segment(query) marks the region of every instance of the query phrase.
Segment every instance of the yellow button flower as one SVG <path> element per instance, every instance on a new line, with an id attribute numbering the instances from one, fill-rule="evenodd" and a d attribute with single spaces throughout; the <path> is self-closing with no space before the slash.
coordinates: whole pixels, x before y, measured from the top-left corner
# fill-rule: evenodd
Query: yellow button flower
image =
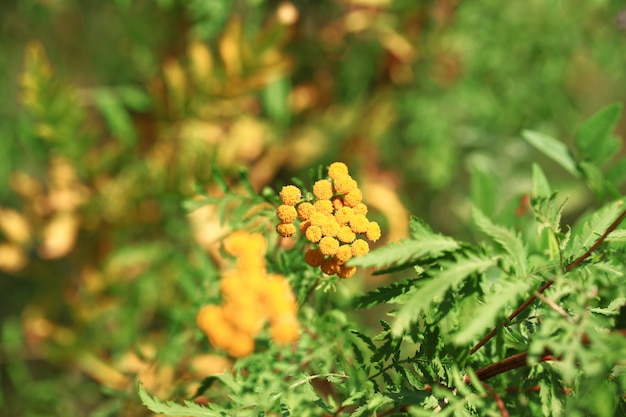
<path id="1" fill-rule="evenodd" d="M 333 195 L 333 187 L 332 183 L 328 180 L 318 180 L 313 186 L 313 193 L 316 198 L 320 200 L 329 200 Z"/>
<path id="2" fill-rule="evenodd" d="M 334 275 L 338 272 L 339 268 L 339 265 L 335 257 L 331 257 L 324 259 L 320 267 L 323 273 L 329 275 Z"/>
<path id="3" fill-rule="evenodd" d="M 351 230 L 355 233 L 364 233 L 368 230 L 369 222 L 366 216 L 359 214 L 353 216 L 349 223 Z"/>
<path id="4" fill-rule="evenodd" d="M 354 214 L 361 214 L 365 216 L 366 216 L 368 212 L 368 208 L 364 203 L 360 203 L 358 204 L 352 208 Z"/>
<path id="5" fill-rule="evenodd" d="M 333 162 L 335 163 L 331 163 L 328 169 L 328 175 L 331 179 L 335 179 L 340 175 L 348 175 L 348 168 L 345 163 L 339 162 Z"/>
<path id="6" fill-rule="evenodd" d="M 337 274 L 340 278 L 348 278 L 354 275 L 356 271 L 356 267 L 348 267 L 345 265 L 340 265 L 338 269 Z"/>
<path id="7" fill-rule="evenodd" d="M 281 236 L 285 237 L 289 237 L 293 236 L 296 232 L 296 226 L 292 223 L 280 223 L 276 226 L 276 230 Z"/>
<path id="8" fill-rule="evenodd" d="M 286 205 L 294 206 L 302 197 L 301 191 L 295 186 L 289 185 L 282 187 L 282 188 L 279 194 L 281 201 Z"/>
<path id="9" fill-rule="evenodd" d="M 319 242 L 319 248 L 323 255 L 330 256 L 335 255 L 339 247 L 339 243 L 337 239 L 331 237 L 325 236 Z"/>
<path id="10" fill-rule="evenodd" d="M 355 257 L 363 256 L 369 252 L 369 245 L 365 240 L 361 239 L 355 239 L 351 246 L 352 255 Z"/>
<path id="11" fill-rule="evenodd" d="M 310 242 L 316 243 L 320 241 L 322 239 L 323 235 L 320 227 L 319 226 L 311 225 L 306 229 L 305 236 Z"/>
<path id="12" fill-rule="evenodd" d="M 305 253 L 304 258 L 307 264 L 313 267 L 318 267 L 321 265 L 325 258 L 321 251 L 318 249 L 308 249 Z"/>
<path id="13" fill-rule="evenodd" d="M 333 186 L 336 192 L 336 193 L 344 195 L 348 193 L 353 189 L 357 188 L 357 184 L 355 180 L 349 175 L 345 174 L 340 174 L 335 178 L 333 180 Z"/>
<path id="14" fill-rule="evenodd" d="M 345 205 L 349 207 L 355 207 L 361 203 L 363 195 L 362 194 L 361 190 L 357 188 L 354 188 L 351 190 L 343 196 L 344 201 Z"/>
<path id="15" fill-rule="evenodd" d="M 355 234 L 349 226 L 341 226 L 339 231 L 336 236 L 338 240 L 344 243 L 351 243 L 356 239 L 356 235 Z"/>
<path id="16" fill-rule="evenodd" d="M 316 210 L 312 203 L 307 202 L 303 202 L 297 206 L 297 211 L 299 219 L 303 221 L 309 220 L 311 215 L 316 212 Z"/>
<path id="17" fill-rule="evenodd" d="M 319 200 L 314 203 L 314 207 L 317 212 L 322 213 L 327 215 L 331 215 L 334 211 L 333 204 L 330 200 Z"/>
<path id="18" fill-rule="evenodd" d="M 367 239 L 373 242 L 377 241 L 381 236 L 381 230 L 379 225 L 377 222 L 371 221 L 373 222 L 369 222 L 366 234 Z"/>
<path id="19" fill-rule="evenodd" d="M 281 205 L 277 208 L 276 212 L 278 219 L 283 223 L 290 223 L 294 222 L 297 216 L 297 212 L 295 207 L 288 205 Z"/>
<path id="20" fill-rule="evenodd" d="M 342 225 L 344 225 L 350 222 L 350 221 L 354 215 L 352 208 L 348 207 L 342 207 L 342 208 L 336 211 L 335 213 L 335 217 L 338 223 Z"/>
<path id="21" fill-rule="evenodd" d="M 321 226 L 321 229 L 323 236 L 335 237 L 339 231 L 341 226 L 339 224 L 334 218 L 330 218 L 328 222 Z"/>
<path id="22" fill-rule="evenodd" d="M 350 245 L 341 245 L 338 249 L 335 255 L 335 256 L 339 262 L 340 263 L 344 263 L 348 261 L 352 256 L 352 249 Z"/>

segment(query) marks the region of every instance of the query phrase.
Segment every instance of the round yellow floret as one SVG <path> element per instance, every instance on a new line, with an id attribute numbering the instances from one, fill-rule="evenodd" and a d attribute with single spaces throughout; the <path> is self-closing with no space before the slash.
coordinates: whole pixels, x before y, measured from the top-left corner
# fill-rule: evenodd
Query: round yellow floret
<path id="1" fill-rule="evenodd" d="M 340 241 L 344 243 L 352 243 L 356 238 L 356 236 L 349 226 L 341 226 L 339 231 L 337 234 L 336 238 Z"/>
<path id="2" fill-rule="evenodd" d="M 335 179 L 338 175 L 348 175 L 348 168 L 345 163 L 339 162 L 335 162 L 331 164 L 330 165 L 328 169 L 328 175 L 331 179 Z"/>
<path id="3" fill-rule="evenodd" d="M 319 248 L 322 254 L 329 256 L 334 256 L 337 251 L 339 247 L 339 243 L 337 239 L 331 237 L 325 236 L 319 242 Z"/>
<path id="4" fill-rule="evenodd" d="M 339 224 L 343 225 L 349 223 L 352 218 L 354 215 L 352 208 L 348 207 L 343 207 L 336 211 L 335 216 L 336 219 Z"/>
<path id="5" fill-rule="evenodd" d="M 324 256 L 319 249 L 310 249 L 305 252 L 304 258 L 307 264 L 313 267 L 318 267 L 321 265 L 325 258 Z"/>
<path id="6" fill-rule="evenodd" d="M 355 180 L 349 175 L 345 174 L 340 174 L 335 178 L 333 180 L 333 186 L 336 192 L 336 193 L 345 195 L 355 188 L 357 188 L 357 184 Z"/>
<path id="7" fill-rule="evenodd" d="M 233 357 L 240 358 L 252 354 L 254 350 L 254 341 L 253 337 L 248 334 L 241 332 L 236 332 L 233 336 L 229 341 L 227 346 L 225 346 L 227 353 Z"/>
<path id="8" fill-rule="evenodd" d="M 299 324 L 295 317 L 289 316 L 282 316 L 272 321 L 270 331 L 271 336 L 274 341 L 279 344 L 285 344 L 294 342 L 298 339 L 299 333 Z"/>
<path id="9" fill-rule="evenodd" d="M 311 203 L 307 202 L 303 202 L 297 206 L 297 211 L 299 219 L 304 221 L 309 219 L 312 214 L 316 211 L 315 207 Z"/>
<path id="10" fill-rule="evenodd" d="M 369 245 L 365 240 L 361 239 L 355 239 L 351 246 L 352 255 L 355 257 L 361 256 L 367 254 L 369 251 Z"/>
<path id="11" fill-rule="evenodd" d="M 361 203 L 363 195 L 362 194 L 361 190 L 357 188 L 354 188 L 344 195 L 344 203 L 349 207 L 355 207 L 359 204 Z"/>
<path id="12" fill-rule="evenodd" d="M 292 185 L 283 186 L 279 194 L 281 200 L 283 204 L 292 206 L 296 204 L 300 200 L 302 196 L 301 191 L 297 187 Z"/>
<path id="13" fill-rule="evenodd" d="M 356 271 L 356 267 L 349 267 L 345 265 L 340 265 L 338 269 L 337 274 L 340 278 L 348 278 L 354 275 Z"/>
<path id="14" fill-rule="evenodd" d="M 320 267 L 323 273 L 329 275 L 333 275 L 337 273 L 339 269 L 339 265 L 335 257 L 329 257 L 325 259 L 324 260 Z"/>
<path id="15" fill-rule="evenodd" d="M 365 233 L 368 229 L 369 222 L 366 216 L 359 214 L 353 216 L 349 223 L 350 225 L 351 230 L 356 233 Z"/>
<path id="16" fill-rule="evenodd" d="M 358 214 L 367 215 L 368 211 L 368 207 L 363 203 L 360 203 L 353 207 L 353 212 L 354 214 Z"/>
<path id="17" fill-rule="evenodd" d="M 339 231 L 340 227 L 341 227 L 338 222 L 333 218 L 335 217 L 331 217 L 328 222 L 321 226 L 321 231 L 324 236 L 335 237 Z"/>
<path id="18" fill-rule="evenodd" d="M 343 245 L 338 248 L 338 249 L 335 255 L 335 256 L 340 263 L 344 263 L 348 261 L 352 256 L 352 250 L 350 245 Z"/>
<path id="19" fill-rule="evenodd" d="M 289 237 L 294 235 L 296 231 L 296 226 L 292 223 L 281 223 L 276 226 L 276 230 L 278 234 L 284 237 Z"/>
<path id="20" fill-rule="evenodd" d="M 321 226 L 328 222 L 328 218 L 325 214 L 317 212 L 314 212 L 310 217 L 311 224 L 315 226 Z"/>
<path id="21" fill-rule="evenodd" d="M 222 321 L 221 308 L 216 305 L 206 305 L 201 307 L 197 314 L 196 319 L 197 325 L 203 332 L 208 333 L 214 322 Z"/>
<path id="22" fill-rule="evenodd" d="M 381 230 L 379 225 L 377 222 L 371 221 L 373 222 L 369 222 L 366 234 L 367 239 L 373 242 L 377 241 L 381 236 Z"/>
<path id="23" fill-rule="evenodd" d="M 324 200 L 329 200 L 333 195 L 333 188 L 332 183 L 328 180 L 322 179 L 324 180 L 318 180 L 313 186 L 313 193 L 317 199 Z"/>
<path id="24" fill-rule="evenodd" d="M 333 205 L 331 201 L 329 200 L 319 200 L 314 203 L 314 207 L 316 211 L 325 214 L 329 215 L 333 213 Z"/>
<path id="25" fill-rule="evenodd" d="M 277 208 L 276 212 L 278 219 L 283 223 L 290 223 L 294 222 L 297 216 L 297 212 L 295 207 L 288 205 L 281 205 Z"/>
<path id="26" fill-rule="evenodd" d="M 323 235 L 322 234 L 321 228 L 319 226 L 311 225 L 306 229 L 305 233 L 305 237 L 311 242 L 315 243 L 319 242 Z"/>

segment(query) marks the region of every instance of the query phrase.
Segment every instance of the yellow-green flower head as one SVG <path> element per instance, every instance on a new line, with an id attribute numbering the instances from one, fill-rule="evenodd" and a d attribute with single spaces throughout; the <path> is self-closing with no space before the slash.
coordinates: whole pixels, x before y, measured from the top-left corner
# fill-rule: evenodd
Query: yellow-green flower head
<path id="1" fill-rule="evenodd" d="M 343 225 L 345 226 L 341 226 L 336 236 L 336 238 L 340 241 L 344 243 L 352 243 L 356 238 L 356 236 L 349 226 Z"/>
<path id="2" fill-rule="evenodd" d="M 339 247 L 339 243 L 337 239 L 328 236 L 324 236 L 319 242 L 319 248 L 322 254 L 327 256 L 331 256 L 335 255 Z"/>
<path id="3" fill-rule="evenodd" d="M 332 202 L 329 200 L 319 200 L 314 203 L 314 207 L 316 211 L 324 214 L 328 215 L 332 214 L 334 209 L 333 206 Z"/>
<path id="4" fill-rule="evenodd" d="M 369 251 L 369 245 L 365 240 L 361 239 L 355 239 L 351 246 L 352 256 L 357 257 L 367 254 Z"/>
<path id="5" fill-rule="evenodd" d="M 379 225 L 377 222 L 371 221 L 373 222 L 369 222 L 366 234 L 367 239 L 373 242 L 377 241 L 381 236 L 381 230 Z"/>
<path id="6" fill-rule="evenodd" d="M 348 192 L 348 193 L 344 195 L 344 204 L 349 207 L 355 207 L 359 204 L 361 203 L 363 195 L 362 194 L 361 190 L 357 188 L 353 188 L 353 189 Z"/>
<path id="7" fill-rule="evenodd" d="M 365 216 L 366 216 L 368 212 L 368 208 L 364 203 L 360 203 L 358 204 L 352 208 L 354 214 L 361 214 Z"/>
<path id="8" fill-rule="evenodd" d="M 328 169 L 328 176 L 333 180 L 338 177 L 336 176 L 343 175 L 348 175 L 349 171 L 348 172 L 348 168 L 345 163 L 339 162 L 335 162 L 331 164 L 330 165 Z"/>
<path id="9" fill-rule="evenodd" d="M 342 207 L 342 208 L 336 211 L 335 214 L 335 218 L 338 223 L 342 225 L 344 225 L 350 222 L 350 221 L 354 215 L 352 208 L 348 207 Z"/>
<path id="10" fill-rule="evenodd" d="M 292 185 L 283 186 L 279 194 L 281 201 L 286 205 L 294 206 L 302 197 L 301 191 L 297 187 Z"/>
<path id="11" fill-rule="evenodd" d="M 310 242 L 315 243 L 319 242 L 322 238 L 322 232 L 320 227 L 315 225 L 311 225 L 306 229 L 305 234 L 305 236 Z"/>
<path id="12" fill-rule="evenodd" d="M 337 194 L 340 194 L 344 195 L 348 193 L 353 189 L 357 188 L 357 184 L 355 180 L 349 175 L 345 174 L 339 174 L 333 181 L 333 186 Z"/>
<path id="13" fill-rule="evenodd" d="M 342 264 L 346 262 L 351 258 L 352 258 L 352 250 L 350 245 L 341 245 L 338 249 L 335 255 L 336 259 L 337 258 L 338 262 Z"/>
<path id="14" fill-rule="evenodd" d="M 278 234 L 284 237 L 289 237 L 293 236 L 296 232 L 296 226 L 292 223 L 279 223 L 276 227 L 276 232 L 277 230 Z"/>
<path id="15" fill-rule="evenodd" d="M 303 202 L 297 206 L 297 209 L 298 217 L 303 221 L 309 220 L 311 215 L 316 211 L 315 207 L 311 203 L 307 202 Z"/>
<path id="16" fill-rule="evenodd" d="M 328 222 L 328 218 L 325 214 L 315 211 L 310 217 L 311 225 L 317 226 L 321 226 L 320 227 Z"/>
<path id="17" fill-rule="evenodd" d="M 319 249 L 310 249 L 305 252 L 304 258 L 307 264 L 313 267 L 318 267 L 321 265 L 325 258 L 324 256 Z"/>
<path id="18" fill-rule="evenodd" d="M 333 195 L 333 188 L 332 183 L 328 180 L 322 179 L 324 180 L 318 180 L 313 186 L 313 193 L 316 198 L 320 200 L 329 200 Z"/>
<path id="19" fill-rule="evenodd" d="M 353 216 L 349 223 L 350 225 L 351 230 L 355 233 L 366 233 L 368 229 L 369 222 L 366 216 L 359 214 Z"/>
<path id="20" fill-rule="evenodd" d="M 276 211 L 277 216 L 281 223 L 290 223 L 294 222 L 297 216 L 297 212 L 295 206 L 285 205 L 280 205 Z"/>
<path id="21" fill-rule="evenodd" d="M 341 278 L 348 278 L 354 275 L 356 271 L 356 267 L 349 267 L 345 265 L 339 265 L 337 272 L 337 275 Z"/>

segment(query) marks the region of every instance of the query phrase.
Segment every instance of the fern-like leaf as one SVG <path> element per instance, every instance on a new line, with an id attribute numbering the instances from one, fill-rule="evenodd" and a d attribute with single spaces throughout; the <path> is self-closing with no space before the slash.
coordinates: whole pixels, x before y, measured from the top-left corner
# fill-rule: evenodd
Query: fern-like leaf
<path id="1" fill-rule="evenodd" d="M 163 414 L 170 416 L 206 417 L 218 417 L 222 415 L 220 412 L 199 405 L 191 401 L 186 401 L 182 404 L 169 401 L 165 402 L 162 402 L 155 397 L 150 396 L 144 389 L 141 383 L 138 384 L 138 393 L 141 400 L 144 405 L 153 412 Z"/>
<path id="2" fill-rule="evenodd" d="M 397 298 L 405 294 L 415 287 L 417 280 L 413 279 L 406 279 L 406 280 L 395 282 L 387 286 L 379 287 L 369 292 L 362 296 L 355 299 L 354 306 L 359 309 L 363 308 L 367 308 L 384 303 L 392 303 Z"/>
<path id="3" fill-rule="evenodd" d="M 479 229 L 489 236 L 501 246 L 508 255 L 508 258 L 515 272 L 519 276 L 525 276 L 527 273 L 527 260 L 528 256 L 526 248 L 520 238 L 513 232 L 501 226 L 495 224 L 489 219 L 478 209 L 474 208 L 472 216 Z"/>
<path id="4" fill-rule="evenodd" d="M 392 326 L 392 334 L 397 337 L 408 330 L 412 323 L 416 322 L 420 314 L 426 311 L 430 306 L 432 302 L 443 297 L 446 292 L 451 288 L 459 285 L 464 279 L 473 274 L 482 272 L 495 264 L 495 259 L 483 257 L 475 255 L 470 255 L 465 257 L 459 257 L 456 262 L 447 264 L 447 267 L 430 279 L 420 280 L 421 285 L 418 289 L 411 293 L 409 297 L 398 311 Z"/>

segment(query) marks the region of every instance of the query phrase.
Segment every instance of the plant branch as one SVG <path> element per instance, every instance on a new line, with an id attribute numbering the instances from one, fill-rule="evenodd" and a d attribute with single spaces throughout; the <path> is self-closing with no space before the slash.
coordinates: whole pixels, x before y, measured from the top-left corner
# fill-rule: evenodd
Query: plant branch
<path id="1" fill-rule="evenodd" d="M 588 250 L 565 267 L 564 272 L 567 273 L 585 261 L 603 242 L 610 233 L 616 229 L 626 216 L 626 210 L 624 210 Z M 536 293 L 532 295 L 510 315 L 504 325 L 506 327 L 510 321 L 516 317 L 528 307 L 532 303 L 536 300 L 537 294 L 541 294 L 554 283 L 554 279 L 550 279 L 539 288 Z M 497 327 L 495 327 L 470 350 L 470 354 L 473 354 L 489 341 L 497 332 Z"/>

